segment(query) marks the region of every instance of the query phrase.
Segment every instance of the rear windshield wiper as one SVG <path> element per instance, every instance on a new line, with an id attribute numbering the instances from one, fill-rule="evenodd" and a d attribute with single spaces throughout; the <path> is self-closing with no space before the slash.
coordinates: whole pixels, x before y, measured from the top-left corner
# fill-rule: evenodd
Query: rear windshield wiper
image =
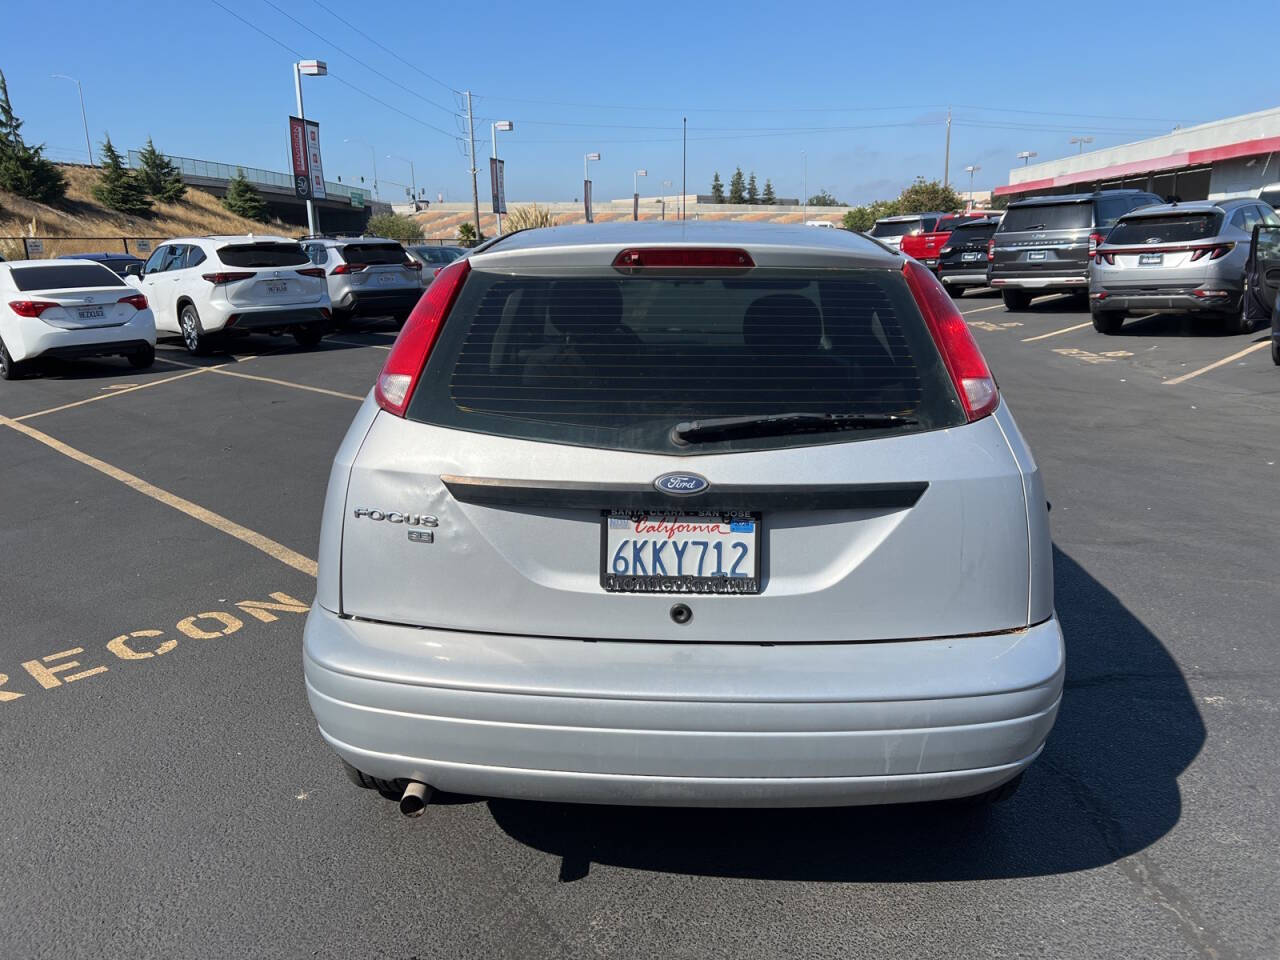
<path id="1" fill-rule="evenodd" d="M 772 415 L 750 415 L 714 418 L 681 422 L 672 427 L 671 436 L 673 443 L 681 445 L 712 440 L 762 436 L 771 436 L 810 432 L 827 432 L 862 429 L 881 429 L 918 424 L 917 419 L 893 414 L 835 414 L 798 412 Z"/>

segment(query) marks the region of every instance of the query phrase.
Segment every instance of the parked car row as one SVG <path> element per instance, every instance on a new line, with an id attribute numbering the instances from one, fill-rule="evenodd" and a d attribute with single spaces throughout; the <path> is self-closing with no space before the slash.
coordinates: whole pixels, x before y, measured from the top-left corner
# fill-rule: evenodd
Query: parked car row
<path id="1" fill-rule="evenodd" d="M 359 316 L 389 316 L 402 323 L 441 268 L 464 253 L 460 248 L 419 245 L 407 250 L 397 241 L 374 237 L 306 237 L 301 241 L 281 235 L 178 237 L 159 244 L 145 261 L 127 254 L 93 253 L 64 255 L 56 259 L 0 263 L 0 370 L 6 380 L 28 375 L 40 358 L 123 355 L 138 368 L 151 365 L 157 334 L 178 334 L 191 354 L 206 353 L 231 338 L 253 334 L 290 335 L 303 347 L 315 346 L 328 331 Z"/>

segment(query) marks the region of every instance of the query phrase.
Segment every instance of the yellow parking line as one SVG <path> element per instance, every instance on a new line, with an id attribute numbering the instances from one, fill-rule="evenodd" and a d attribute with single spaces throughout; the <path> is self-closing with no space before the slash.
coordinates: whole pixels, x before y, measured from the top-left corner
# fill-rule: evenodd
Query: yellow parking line
<path id="1" fill-rule="evenodd" d="M 331 337 L 329 337 L 324 341 L 352 346 L 365 347 L 371 347 L 382 350 L 389 351 L 392 349 L 392 345 L 387 345 L 371 343 L 362 343 L 346 340 L 341 340 Z"/>
<path id="2" fill-rule="evenodd" d="M 71 459 L 96 470 L 157 501 L 243 542 L 303 573 L 315 578 L 317 571 L 316 562 L 269 538 L 194 503 L 160 488 L 138 477 L 68 445 L 34 428 L 0 414 L 0 426 L 6 426 L 35 440 Z"/>
<path id="3" fill-rule="evenodd" d="M 279 379 L 241 373 L 236 371 L 227 370 L 222 365 L 205 367 L 168 360 L 166 362 L 181 366 L 190 367 L 196 371 L 207 371 L 223 375 L 267 383 L 357 401 L 363 401 L 365 397 Z"/>
<path id="4" fill-rule="evenodd" d="M 1176 385 L 1239 359 L 1258 350 L 1266 348 L 1270 345 L 1270 338 L 1259 343 L 1255 343 L 1244 349 L 1201 368 L 1175 378 L 1163 381 L 1164 385 Z"/>
<path id="5" fill-rule="evenodd" d="M 186 378 L 204 372 L 204 367 L 173 376 L 136 385 L 116 389 L 109 393 L 104 393 L 54 407 L 13 418 L 19 422 L 80 406 L 86 404 L 119 396 L 136 391 Z"/>
<path id="6" fill-rule="evenodd" d="M 1061 334 L 1081 329 L 1092 325 L 1092 321 L 1082 323 L 1047 333 L 1023 339 L 1021 342 L 1031 342 L 1055 336 Z"/>

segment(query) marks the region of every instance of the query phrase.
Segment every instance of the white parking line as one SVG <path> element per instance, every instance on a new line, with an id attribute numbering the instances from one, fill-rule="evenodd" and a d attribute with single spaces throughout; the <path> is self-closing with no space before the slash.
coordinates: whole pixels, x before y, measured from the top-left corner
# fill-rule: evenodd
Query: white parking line
<path id="1" fill-rule="evenodd" d="M 1249 354 L 1270 346 L 1270 339 L 1250 345 L 1250 346 L 1233 354 L 1208 365 L 1178 377 L 1163 381 L 1163 385 L 1176 385 L 1237 360 Z"/>
<path id="2" fill-rule="evenodd" d="M 221 366 L 214 366 L 206 367 L 184 363 L 173 360 L 167 360 L 163 362 L 185 367 L 189 367 L 196 371 L 206 371 L 232 377 L 261 382 L 357 401 L 364 401 L 364 396 L 350 394 L 319 387 L 273 378 L 242 373 L 225 369 Z"/>
<path id="3" fill-rule="evenodd" d="M 1043 334 L 1023 339 L 1021 342 L 1027 343 L 1048 338 L 1072 331 L 1079 330 L 1092 325 L 1092 320 L 1082 323 Z"/>
<path id="4" fill-rule="evenodd" d="M 358 347 L 370 347 L 386 351 L 390 351 L 393 346 L 373 343 L 362 343 L 346 340 L 342 340 L 331 337 L 327 337 L 325 342 L 329 342 Z"/>
<path id="5" fill-rule="evenodd" d="M 1005 309 L 1003 302 L 996 304 L 967 311 L 961 310 L 962 315 L 967 316 L 991 310 L 1000 309 Z M 1070 295 L 1058 294 L 1047 294 L 1032 298 L 1031 304 L 1048 299 L 1061 299 Z"/>

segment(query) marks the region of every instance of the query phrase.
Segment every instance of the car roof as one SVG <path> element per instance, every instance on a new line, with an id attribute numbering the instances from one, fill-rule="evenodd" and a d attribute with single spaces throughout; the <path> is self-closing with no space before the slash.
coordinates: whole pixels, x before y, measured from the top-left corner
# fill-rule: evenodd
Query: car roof
<path id="1" fill-rule="evenodd" d="M 1193 201 L 1152 205 L 1136 209 L 1124 215 L 1121 219 L 1127 220 L 1144 217 L 1178 214 L 1196 214 L 1226 212 L 1242 205 L 1256 205 L 1260 201 L 1250 198 L 1242 200 L 1233 198 L 1216 202 L 1210 201 Z"/>
<path id="2" fill-rule="evenodd" d="M 60 260 L 78 259 L 95 261 L 99 262 L 109 260 L 127 260 L 136 261 L 142 259 L 131 254 L 111 252 L 89 252 L 87 253 L 63 254 L 56 258 Z"/>
<path id="3" fill-rule="evenodd" d="M 216 235 L 173 237 L 163 242 L 167 244 L 209 242 L 220 243 L 247 243 L 262 242 L 297 243 L 298 241 L 293 238 L 278 235 L 264 234 L 248 234 L 244 235 Z"/>
<path id="4" fill-rule="evenodd" d="M 1035 196 L 1012 202 L 1010 208 L 1027 205 L 1041 205 L 1057 203 L 1081 203 L 1112 196 L 1124 196 L 1147 195 L 1149 191 L 1129 188 L 1122 189 L 1106 190 L 1089 193 Z"/>
<path id="5" fill-rule="evenodd" d="M 900 268 L 902 258 L 868 237 L 842 229 L 817 231 L 802 224 L 745 223 L 732 221 L 677 221 L 672 220 L 568 225 L 518 231 L 497 239 L 470 254 L 475 267 L 527 264 L 564 264 L 570 259 L 583 266 L 609 265 L 620 251 L 629 247 L 735 247 L 747 249 L 758 266 L 850 265 L 851 259 L 861 265 Z"/>
<path id="6" fill-rule="evenodd" d="M 879 218 L 876 222 L 879 223 L 900 222 L 917 220 L 927 216 L 939 217 L 945 215 L 944 212 L 932 211 L 918 213 L 908 214 Z"/>

